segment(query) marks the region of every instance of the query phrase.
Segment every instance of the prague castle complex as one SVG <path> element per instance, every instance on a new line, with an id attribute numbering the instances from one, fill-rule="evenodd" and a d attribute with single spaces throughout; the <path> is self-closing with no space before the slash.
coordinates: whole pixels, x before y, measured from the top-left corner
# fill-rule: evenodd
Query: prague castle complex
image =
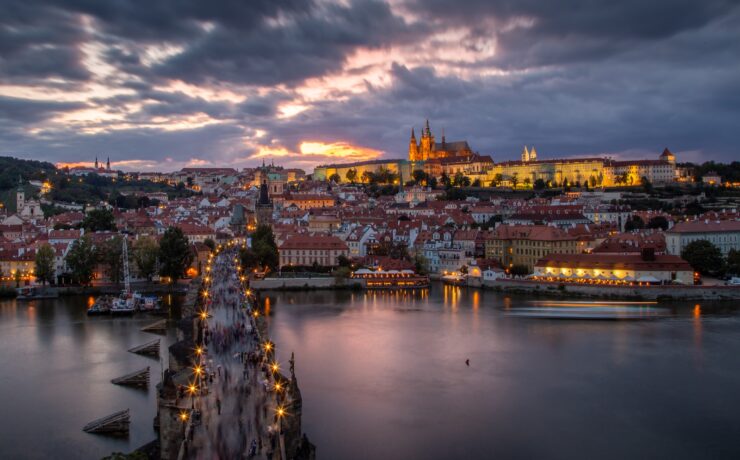
<path id="1" fill-rule="evenodd" d="M 347 181 L 347 173 L 353 169 L 357 181 L 361 181 L 365 172 L 376 172 L 385 169 L 404 178 L 411 178 L 414 170 L 421 170 L 433 177 L 439 178 L 444 174 L 451 177 L 459 173 L 469 177 L 472 181 L 479 180 L 482 185 L 498 185 L 519 188 L 530 188 L 540 181 L 548 186 L 587 185 L 591 187 L 629 185 L 640 185 L 644 178 L 654 184 L 666 184 L 676 180 L 676 158 L 667 148 L 654 160 L 617 161 L 602 157 L 580 158 L 539 159 L 535 147 L 524 147 L 520 160 L 495 163 L 491 156 L 478 154 L 471 149 L 467 141 L 447 142 L 443 133 L 440 142 L 436 142 L 427 120 L 423 128 L 418 143 L 412 127 L 407 160 L 381 160 L 342 164 L 323 165 L 315 168 L 313 177 L 317 180 L 325 180 L 337 174 L 341 181 Z"/>

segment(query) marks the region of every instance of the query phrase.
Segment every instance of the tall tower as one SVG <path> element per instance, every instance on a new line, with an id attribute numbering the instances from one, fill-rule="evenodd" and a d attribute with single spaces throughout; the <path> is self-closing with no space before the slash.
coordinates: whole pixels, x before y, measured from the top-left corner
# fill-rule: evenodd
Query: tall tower
<path id="1" fill-rule="evenodd" d="M 528 162 L 530 159 L 530 153 L 526 145 L 524 148 L 521 155 L 521 161 L 524 162 Z"/>
<path id="2" fill-rule="evenodd" d="M 537 153 L 534 146 L 533 147 L 529 153 L 529 160 L 532 161 L 537 161 Z"/>
<path id="3" fill-rule="evenodd" d="M 421 160 L 427 160 L 432 157 L 432 153 L 434 149 L 434 138 L 431 133 L 428 120 L 426 120 L 424 130 L 423 128 L 420 147 L 420 154 Z"/>
<path id="4" fill-rule="evenodd" d="M 110 160 L 108 156 L 106 166 L 106 170 L 109 171 L 111 170 L 110 165 Z"/>
<path id="5" fill-rule="evenodd" d="M 269 193 L 268 188 L 267 181 L 264 177 L 260 189 L 258 201 L 255 207 L 256 213 L 256 220 L 259 225 L 270 225 L 272 220 L 273 205 L 269 197 Z"/>
<path id="6" fill-rule="evenodd" d="M 96 166 L 94 166 L 96 170 L 99 168 L 99 164 L 97 156 L 96 156 L 95 160 L 95 164 L 94 165 Z"/>
<path id="7" fill-rule="evenodd" d="M 417 142 L 415 136 L 414 128 L 412 126 L 411 136 L 409 146 L 409 161 L 420 161 Z"/>
<path id="8" fill-rule="evenodd" d="M 16 212 L 19 214 L 25 205 L 25 193 L 23 189 L 23 181 L 21 176 L 19 174 L 19 180 L 17 189 L 16 194 Z"/>

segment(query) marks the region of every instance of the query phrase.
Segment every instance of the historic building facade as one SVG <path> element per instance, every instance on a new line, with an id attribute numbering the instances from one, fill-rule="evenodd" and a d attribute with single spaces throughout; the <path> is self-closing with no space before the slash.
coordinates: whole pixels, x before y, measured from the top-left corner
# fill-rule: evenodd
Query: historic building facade
<path id="1" fill-rule="evenodd" d="M 337 164 L 320 166 L 315 169 L 313 179 L 325 180 L 337 173 L 342 182 L 348 182 L 347 173 L 353 169 L 356 182 L 361 182 L 365 171 L 376 172 L 383 168 L 405 178 L 411 178 L 414 170 L 421 170 L 434 177 L 440 177 L 443 173 L 449 176 L 459 173 L 469 176 L 472 182 L 479 178 L 482 185 L 509 186 L 516 188 L 532 188 L 540 179 L 546 186 L 587 185 L 592 187 L 628 185 L 640 185 L 644 178 L 654 184 L 667 184 L 677 180 L 676 156 L 667 149 L 656 159 L 619 161 L 601 157 L 546 159 L 539 159 L 535 147 L 524 147 L 520 160 L 495 163 L 490 156 L 474 153 L 466 141 L 446 142 L 443 134 L 441 143 L 437 143 L 427 120 L 418 143 L 412 127 L 407 160 L 380 160 L 348 164 Z"/>
<path id="2" fill-rule="evenodd" d="M 473 152 L 466 141 L 459 141 L 447 142 L 443 133 L 441 143 L 437 143 L 434 136 L 431 132 L 428 120 L 427 120 L 423 129 L 419 144 L 416 140 L 414 129 L 412 127 L 408 156 L 410 161 L 423 161 L 435 159 L 459 157 L 465 157 L 473 155 Z"/>

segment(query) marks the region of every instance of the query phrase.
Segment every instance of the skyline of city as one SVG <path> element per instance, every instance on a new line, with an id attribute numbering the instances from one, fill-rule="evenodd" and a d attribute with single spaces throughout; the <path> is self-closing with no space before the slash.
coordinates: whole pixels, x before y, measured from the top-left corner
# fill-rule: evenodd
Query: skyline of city
<path id="1" fill-rule="evenodd" d="M 734 2 L 724 0 L 676 5 L 667 1 L 609 6 L 596 2 L 577 6 L 518 5 L 502 1 L 478 3 L 355 0 L 343 3 L 281 1 L 240 7 L 216 3 L 207 8 L 162 1 L 154 11 L 138 10 L 124 2 L 105 7 L 72 3 L 60 9 L 51 1 L 16 2 L 2 20 L 2 40 L 7 49 L 0 64 L 0 151 L 3 155 L 65 163 L 92 163 L 94 157 L 110 157 L 114 167 L 124 170 L 175 170 L 188 166 L 258 166 L 264 158 L 309 170 L 321 163 L 401 158 L 410 128 L 420 129 L 428 118 L 436 128 L 470 140 L 473 150 L 499 161 L 516 159 L 524 145 L 536 146 L 541 158 L 604 156 L 626 159 L 650 158 L 667 146 L 684 161 L 730 161 L 737 157 L 738 136 L 733 122 L 740 117 L 738 68 L 731 56 L 740 41 L 740 11 Z"/>

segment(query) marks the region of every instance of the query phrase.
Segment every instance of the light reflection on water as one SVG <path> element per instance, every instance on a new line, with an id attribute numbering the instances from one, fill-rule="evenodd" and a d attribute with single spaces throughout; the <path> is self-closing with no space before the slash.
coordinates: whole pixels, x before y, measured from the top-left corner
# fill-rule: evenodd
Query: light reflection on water
<path id="1" fill-rule="evenodd" d="M 427 293 L 353 292 L 272 293 L 271 329 L 282 363 L 295 351 L 297 375 L 303 395 L 304 429 L 317 445 L 319 458 L 449 459 L 526 458 L 739 458 L 740 448 L 733 440 L 740 427 L 737 409 L 740 405 L 740 367 L 733 364 L 740 350 L 740 313 L 726 304 L 671 305 L 671 317 L 652 321 L 618 322 L 526 320 L 504 316 L 505 310 L 531 305 L 528 299 L 457 287 L 435 285 Z"/>
<path id="2" fill-rule="evenodd" d="M 141 332 L 140 328 L 160 318 L 144 315 L 129 318 L 87 317 L 89 297 L 77 297 L 19 302 L 12 300 L 0 300 L 0 414 L 0 459 L 74 459 L 99 458 L 114 451 L 130 451 L 156 438 L 151 424 L 155 413 L 155 385 L 160 379 L 160 365 L 156 360 L 128 353 L 126 349 L 153 339 L 157 335 Z M 82 433 L 81 427 L 92 420 L 126 408 L 131 408 L 132 421 L 130 436 L 121 440 Z M 151 366 L 151 385 L 147 391 L 112 385 L 109 380 L 145 366 Z M 163 354 L 174 335 L 161 336 Z"/>

